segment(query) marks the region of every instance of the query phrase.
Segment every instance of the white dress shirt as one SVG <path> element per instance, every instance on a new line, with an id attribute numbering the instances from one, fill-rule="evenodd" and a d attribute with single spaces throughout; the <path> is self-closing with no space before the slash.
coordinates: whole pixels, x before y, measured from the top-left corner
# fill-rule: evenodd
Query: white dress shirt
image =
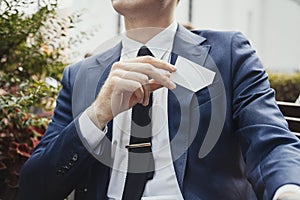
<path id="1" fill-rule="evenodd" d="M 142 200 L 166 199 L 171 200 L 182 200 L 183 198 L 177 181 L 172 159 L 169 139 L 167 102 L 168 88 L 161 88 L 153 92 L 152 117 L 152 150 L 155 163 L 155 171 L 153 179 L 147 182 L 145 188 Z M 127 170 L 128 158 L 128 150 L 124 147 L 129 144 L 131 124 L 131 118 L 132 108 L 119 114 L 113 119 L 112 150 L 112 155 L 113 161 L 110 179 L 107 194 L 108 198 L 113 200 L 121 199 L 124 189 Z M 135 58 L 140 47 L 144 45 L 148 47 L 155 57 L 168 62 L 170 61 L 172 47 L 175 34 L 178 24 L 174 21 L 170 26 L 155 36 L 145 44 L 142 44 L 131 39 L 124 34 L 122 40 L 122 45 L 121 60 L 125 60 Z M 85 113 L 83 113 L 79 120 L 80 128 L 84 138 L 87 140 L 94 152 L 100 152 L 99 148 L 101 148 L 100 142 L 106 134 L 106 131 L 101 131 L 94 126 Z"/>

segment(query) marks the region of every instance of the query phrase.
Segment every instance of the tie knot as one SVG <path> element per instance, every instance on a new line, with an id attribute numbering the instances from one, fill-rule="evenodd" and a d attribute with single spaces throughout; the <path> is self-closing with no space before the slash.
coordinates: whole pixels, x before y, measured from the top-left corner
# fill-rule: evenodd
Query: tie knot
<path id="1" fill-rule="evenodd" d="M 150 50 L 144 45 L 142 46 L 141 46 L 137 54 L 138 58 L 140 56 L 150 56 L 154 57 L 154 56 Z"/>

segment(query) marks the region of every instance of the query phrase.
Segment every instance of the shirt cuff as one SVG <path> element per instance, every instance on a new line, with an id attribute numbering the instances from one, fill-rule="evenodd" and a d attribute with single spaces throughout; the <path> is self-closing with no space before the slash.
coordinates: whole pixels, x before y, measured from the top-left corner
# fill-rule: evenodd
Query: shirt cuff
<path id="1" fill-rule="evenodd" d="M 273 198 L 273 200 L 280 200 L 291 199 L 295 199 L 295 200 L 299 198 L 300 192 L 300 186 L 293 184 L 287 184 L 282 186 L 276 191 L 276 192 Z"/>
<path id="2" fill-rule="evenodd" d="M 101 141 L 105 136 L 107 132 L 108 129 L 107 126 L 103 129 L 105 130 L 100 130 L 90 119 L 87 115 L 85 110 L 79 118 L 79 126 L 82 137 L 87 141 L 87 143 L 94 152 L 100 152 L 101 145 L 99 145 Z"/>

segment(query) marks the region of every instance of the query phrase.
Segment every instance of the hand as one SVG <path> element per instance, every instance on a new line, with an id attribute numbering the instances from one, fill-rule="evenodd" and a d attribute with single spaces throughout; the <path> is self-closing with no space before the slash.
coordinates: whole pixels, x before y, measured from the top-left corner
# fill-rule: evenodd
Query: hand
<path id="1" fill-rule="evenodd" d="M 300 198 L 300 191 L 298 190 L 294 190 L 296 191 L 291 191 L 282 193 L 277 199 L 278 200 L 299 200 Z"/>
<path id="2" fill-rule="evenodd" d="M 107 79 L 101 89 L 96 99 L 87 111 L 87 114 L 94 123 L 101 129 L 112 119 L 120 113 L 131 108 L 138 103 L 140 103 L 145 106 L 148 105 L 150 93 L 162 87 L 166 87 L 169 89 L 175 89 L 176 85 L 170 80 L 170 73 L 174 72 L 177 70 L 170 64 L 150 56 L 144 56 L 142 57 L 138 57 L 131 60 L 118 62 L 114 63 Z"/>

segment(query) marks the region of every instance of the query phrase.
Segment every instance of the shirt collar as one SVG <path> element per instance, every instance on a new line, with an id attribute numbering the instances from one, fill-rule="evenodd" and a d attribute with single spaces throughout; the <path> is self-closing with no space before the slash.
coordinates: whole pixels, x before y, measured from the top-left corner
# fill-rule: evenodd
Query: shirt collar
<path id="1" fill-rule="evenodd" d="M 174 21 L 165 29 L 156 35 L 152 38 L 145 44 L 143 44 L 132 39 L 127 37 L 124 33 L 122 39 L 122 53 L 121 57 L 125 57 L 130 58 L 136 57 L 138 51 L 140 47 L 144 45 L 148 47 L 155 57 L 161 59 L 165 54 L 170 52 L 172 48 L 175 35 L 177 28 L 178 25 L 176 21 Z"/>

